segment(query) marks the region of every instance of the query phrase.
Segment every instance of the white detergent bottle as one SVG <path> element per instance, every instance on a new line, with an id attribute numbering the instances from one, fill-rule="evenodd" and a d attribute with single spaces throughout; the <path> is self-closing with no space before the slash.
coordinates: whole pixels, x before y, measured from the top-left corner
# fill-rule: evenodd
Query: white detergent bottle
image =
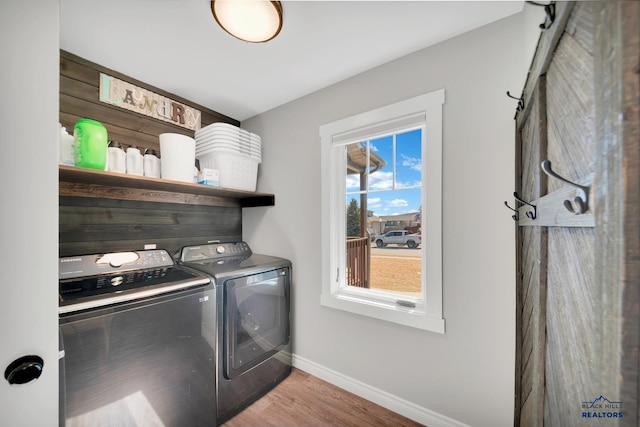
<path id="1" fill-rule="evenodd" d="M 126 155 L 121 146 L 117 141 L 109 141 L 107 160 L 107 166 L 109 171 L 122 173 L 126 173 Z"/>
<path id="2" fill-rule="evenodd" d="M 137 147 L 131 146 L 127 148 L 126 155 L 126 172 L 127 174 L 143 176 L 144 172 L 143 165 L 143 159 L 142 155 L 140 151 Z"/>
<path id="3" fill-rule="evenodd" d="M 151 149 L 146 149 L 143 158 L 143 162 L 144 176 L 152 177 L 156 178 L 160 178 L 160 161 L 157 155 L 155 150 Z"/>

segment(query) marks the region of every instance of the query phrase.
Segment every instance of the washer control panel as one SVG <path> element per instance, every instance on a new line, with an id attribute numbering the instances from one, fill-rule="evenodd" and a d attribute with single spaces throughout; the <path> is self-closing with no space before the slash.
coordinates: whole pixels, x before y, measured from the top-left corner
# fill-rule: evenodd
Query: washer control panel
<path id="1" fill-rule="evenodd" d="M 214 259 L 230 257 L 248 257 L 252 255 L 252 252 L 249 246 L 246 242 L 240 241 L 242 242 L 226 243 L 215 243 L 204 245 L 192 246 L 183 248 L 180 258 L 181 262 L 189 262 L 207 259 Z"/>
<path id="2" fill-rule="evenodd" d="M 84 277 L 135 270 L 159 269 L 163 267 L 169 267 L 175 264 L 172 258 L 166 250 L 158 249 L 154 250 L 132 251 L 65 257 L 59 258 L 59 280 L 73 278 Z"/>

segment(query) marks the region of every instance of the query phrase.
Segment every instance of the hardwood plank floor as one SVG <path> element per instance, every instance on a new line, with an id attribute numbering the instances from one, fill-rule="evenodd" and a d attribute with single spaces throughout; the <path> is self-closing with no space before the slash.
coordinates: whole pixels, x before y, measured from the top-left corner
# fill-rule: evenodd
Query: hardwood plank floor
<path id="1" fill-rule="evenodd" d="M 270 392 L 230 420 L 224 423 L 222 427 L 297 427 L 302 426 L 306 427 L 319 426 L 363 427 L 370 426 L 417 427 L 423 425 L 402 416 L 317 378 L 301 370 L 294 368 L 290 376 L 278 385 Z"/>

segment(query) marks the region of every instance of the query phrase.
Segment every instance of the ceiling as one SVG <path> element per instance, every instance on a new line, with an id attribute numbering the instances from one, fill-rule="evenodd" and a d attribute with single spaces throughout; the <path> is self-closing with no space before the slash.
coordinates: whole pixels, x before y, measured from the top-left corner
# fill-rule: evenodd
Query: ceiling
<path id="1" fill-rule="evenodd" d="M 233 38 L 218 26 L 212 16 L 209 0 L 60 0 L 60 47 L 83 58 L 174 94 L 241 121 L 377 66 L 521 11 L 524 3 L 520 1 L 283 1 L 284 24 L 281 33 L 273 40 L 264 44 L 246 43 Z"/>

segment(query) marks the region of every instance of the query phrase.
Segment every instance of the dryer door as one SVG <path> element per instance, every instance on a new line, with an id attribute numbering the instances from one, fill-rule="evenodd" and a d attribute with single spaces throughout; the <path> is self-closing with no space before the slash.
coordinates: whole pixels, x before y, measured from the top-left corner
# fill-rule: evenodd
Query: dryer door
<path id="1" fill-rule="evenodd" d="M 283 268 L 252 275 L 226 280 L 224 287 L 225 302 L 224 313 L 224 369 L 225 377 L 231 379 L 240 375 L 276 353 L 288 344 L 290 336 L 289 314 L 290 268 Z"/>

